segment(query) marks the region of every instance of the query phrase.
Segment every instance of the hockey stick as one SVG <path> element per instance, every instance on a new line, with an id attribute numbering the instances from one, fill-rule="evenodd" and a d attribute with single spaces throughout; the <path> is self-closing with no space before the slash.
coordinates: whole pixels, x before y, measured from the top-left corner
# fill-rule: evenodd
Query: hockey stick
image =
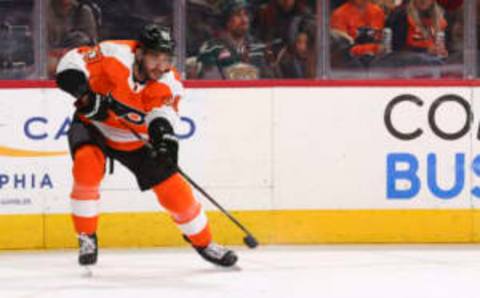
<path id="1" fill-rule="evenodd" d="M 246 246 L 252 249 L 258 246 L 258 242 L 249 230 L 243 225 L 228 211 L 224 208 L 211 196 L 177 165 L 176 168 L 179 174 L 185 179 L 198 191 L 216 207 L 226 216 L 239 228 L 246 234 L 243 240 Z M 111 112 L 110 115 L 114 116 L 116 120 L 120 123 L 132 133 L 139 141 L 143 142 L 146 147 L 152 152 L 156 153 L 156 152 L 153 146 L 149 141 L 145 139 L 137 132 L 126 123 L 121 118 Z"/>

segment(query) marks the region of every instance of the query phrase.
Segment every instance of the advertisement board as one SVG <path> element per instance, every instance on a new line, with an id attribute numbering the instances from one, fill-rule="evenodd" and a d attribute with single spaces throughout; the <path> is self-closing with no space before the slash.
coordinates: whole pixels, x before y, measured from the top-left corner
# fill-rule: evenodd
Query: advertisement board
<path id="1" fill-rule="evenodd" d="M 181 124 L 177 132 L 181 141 L 180 166 L 228 209 L 249 225 L 264 243 L 387 242 L 470 242 L 479 240 L 476 207 L 480 198 L 479 111 L 480 89 L 469 87 L 334 87 L 309 87 L 223 88 L 189 88 L 180 108 Z M 0 221 L 5 225 L 0 238 L 0 248 L 70 247 L 75 243 L 69 217 L 72 161 L 68 151 L 67 136 L 73 113 L 72 98 L 54 88 L 34 89 L 0 89 Z M 101 230 L 109 231 L 103 242 L 107 246 L 179 245 L 180 237 L 151 192 L 139 192 L 133 176 L 116 161 L 113 176 L 107 172 L 101 187 Z M 215 234 L 226 243 L 238 243 L 238 232 L 203 198 L 196 194 L 209 212 Z"/>

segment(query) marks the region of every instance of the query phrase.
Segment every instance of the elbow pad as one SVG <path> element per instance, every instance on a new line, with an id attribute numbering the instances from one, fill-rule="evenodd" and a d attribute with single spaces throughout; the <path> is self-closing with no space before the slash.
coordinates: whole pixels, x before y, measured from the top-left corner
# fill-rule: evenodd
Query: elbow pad
<path id="1" fill-rule="evenodd" d="M 59 88 L 66 92 L 70 94 L 77 99 L 89 91 L 89 86 L 86 77 L 84 73 L 78 70 L 72 69 L 69 69 L 62 71 L 56 75 L 56 82 Z"/>

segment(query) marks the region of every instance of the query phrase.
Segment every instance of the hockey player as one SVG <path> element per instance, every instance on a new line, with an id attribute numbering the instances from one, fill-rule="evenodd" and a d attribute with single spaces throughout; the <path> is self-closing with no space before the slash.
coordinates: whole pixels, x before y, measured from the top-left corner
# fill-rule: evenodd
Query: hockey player
<path id="1" fill-rule="evenodd" d="M 200 204 L 194 197 L 190 187 L 177 171 L 176 163 L 179 145 L 175 136 L 175 128 L 179 101 L 185 94 L 178 75 L 172 66 L 174 43 L 169 29 L 155 24 L 148 24 L 142 31 L 138 41 L 105 41 L 94 47 L 81 47 L 69 51 L 59 62 L 56 79 L 59 88 L 73 96 L 76 100 L 74 104 L 76 108 L 73 122 L 68 134 L 69 144 L 73 160 L 73 186 L 71 197 L 73 223 L 79 239 L 79 265 L 92 265 L 96 263 L 98 249 L 96 236 L 98 215 L 97 203 L 100 197 L 99 187 L 105 172 L 106 157 L 119 161 L 136 176 L 139 187 L 142 191 L 153 189 L 159 202 L 169 213 L 182 232 L 185 238 L 203 258 L 217 265 L 229 267 L 236 263 L 237 257 L 234 252 L 213 242 L 206 216 Z M 128 129 L 132 129 L 153 144 L 155 154 Z"/>

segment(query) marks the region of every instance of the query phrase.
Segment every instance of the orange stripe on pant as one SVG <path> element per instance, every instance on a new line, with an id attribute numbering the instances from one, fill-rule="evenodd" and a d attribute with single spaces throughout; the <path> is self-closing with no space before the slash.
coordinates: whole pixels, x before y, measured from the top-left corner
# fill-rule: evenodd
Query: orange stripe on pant
<path id="1" fill-rule="evenodd" d="M 91 145 L 84 145 L 76 150 L 74 155 L 73 170 L 72 170 L 74 179 L 73 188 L 71 194 L 72 216 L 75 229 L 78 234 L 84 233 L 88 234 L 92 234 L 96 232 L 98 224 L 98 201 L 100 197 L 99 188 L 101 182 L 104 176 L 105 168 L 105 157 L 103 153 L 97 146 Z"/>
<path id="2" fill-rule="evenodd" d="M 195 200 L 191 188 L 183 178 L 177 173 L 172 176 L 163 182 L 153 187 L 153 191 L 154 191 L 160 204 L 169 212 L 175 222 L 182 232 L 187 236 L 194 246 L 205 247 L 211 242 L 212 238 L 207 218 L 199 202 Z"/>

